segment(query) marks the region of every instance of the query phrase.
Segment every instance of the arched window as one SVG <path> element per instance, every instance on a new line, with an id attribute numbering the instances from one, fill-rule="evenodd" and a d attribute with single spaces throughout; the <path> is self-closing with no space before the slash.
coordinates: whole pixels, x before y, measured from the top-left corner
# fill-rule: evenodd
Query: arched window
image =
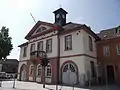
<path id="1" fill-rule="evenodd" d="M 42 73 L 42 67 L 39 63 L 37 67 L 37 76 L 40 76 Z"/>
<path id="2" fill-rule="evenodd" d="M 66 63 L 64 66 L 62 71 L 65 72 L 69 71 L 72 72 L 76 72 L 76 68 L 74 64 L 70 63 Z"/>
<path id="3" fill-rule="evenodd" d="M 66 64 L 63 69 L 63 72 L 67 72 L 69 66 L 67 65 L 69 64 Z"/>
<path id="4" fill-rule="evenodd" d="M 52 75 L 51 69 L 51 65 L 49 63 L 46 68 L 46 77 L 51 77 Z"/>
<path id="5" fill-rule="evenodd" d="M 69 68 L 70 66 L 70 71 L 72 72 L 76 72 L 75 67 L 73 64 L 70 64 Z"/>
<path id="6" fill-rule="evenodd" d="M 35 65 L 31 64 L 29 70 L 29 74 L 32 75 L 33 75 L 34 70 L 34 66 Z"/>

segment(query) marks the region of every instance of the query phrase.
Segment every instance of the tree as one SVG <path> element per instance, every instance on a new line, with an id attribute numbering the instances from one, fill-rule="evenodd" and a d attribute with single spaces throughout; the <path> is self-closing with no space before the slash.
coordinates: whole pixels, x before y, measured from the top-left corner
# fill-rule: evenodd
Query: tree
<path id="1" fill-rule="evenodd" d="M 0 60 L 1 64 L 3 60 L 5 60 L 10 53 L 13 48 L 13 46 L 11 42 L 11 38 L 12 39 L 9 35 L 9 29 L 5 27 L 2 27 L 0 31 Z"/>

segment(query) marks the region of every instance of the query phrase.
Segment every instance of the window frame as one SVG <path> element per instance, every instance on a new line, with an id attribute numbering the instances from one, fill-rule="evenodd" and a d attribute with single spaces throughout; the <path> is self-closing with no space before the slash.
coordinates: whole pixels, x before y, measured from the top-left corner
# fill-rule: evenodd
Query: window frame
<path id="1" fill-rule="evenodd" d="M 120 55 L 120 44 L 117 44 L 116 47 L 117 55 Z"/>
<path id="2" fill-rule="evenodd" d="M 93 51 L 93 41 L 91 36 L 89 36 L 89 50 L 92 51 Z"/>
<path id="3" fill-rule="evenodd" d="M 104 47 L 103 45 L 103 56 L 107 57 L 110 56 L 110 49 L 109 45 L 105 45 Z M 108 53 L 108 54 L 107 55 L 107 53 Z"/>
<path id="4" fill-rule="evenodd" d="M 37 42 L 37 49 L 38 51 L 43 51 L 43 41 L 39 41 L 39 42 Z M 42 47 L 42 48 L 41 47 Z M 41 50 L 40 49 L 41 49 Z"/>
<path id="5" fill-rule="evenodd" d="M 26 46 L 24 47 L 23 48 L 23 57 L 27 57 L 27 46 Z"/>
<path id="6" fill-rule="evenodd" d="M 35 50 L 35 43 L 32 43 L 30 47 L 30 52 L 34 52 Z M 34 50 L 32 50 L 33 48 L 34 45 Z"/>
<path id="7" fill-rule="evenodd" d="M 116 28 L 116 34 L 120 34 L 120 28 Z"/>
<path id="8" fill-rule="evenodd" d="M 50 77 L 51 79 L 52 75 L 52 68 L 49 62 L 45 69 L 46 73 L 45 71 L 45 77 Z M 48 75 L 48 69 L 50 69 L 50 75 Z"/>
<path id="9" fill-rule="evenodd" d="M 29 68 L 29 74 L 31 77 L 34 73 L 34 65 L 32 63 Z M 33 67 L 32 69 L 31 71 L 31 67 Z M 32 73 L 31 74 L 31 72 L 32 72 Z"/>
<path id="10" fill-rule="evenodd" d="M 52 38 L 48 39 L 46 41 L 46 53 L 51 53 L 52 51 Z M 48 47 L 49 40 L 51 42 L 49 46 Z"/>
<path id="11" fill-rule="evenodd" d="M 37 66 L 37 71 L 36 75 L 39 76 L 43 75 L 42 74 L 42 66 L 43 65 L 39 64 Z M 39 71 L 40 68 L 40 74 L 38 73 Z M 39 66 L 40 66 L 40 67 L 39 68 Z"/>
<path id="12" fill-rule="evenodd" d="M 72 35 L 68 35 L 64 37 L 65 43 L 65 51 L 70 50 L 72 50 Z M 68 37 L 70 37 L 70 41 L 68 40 L 67 42 Z M 69 48 L 69 46 L 70 46 L 70 47 Z"/>

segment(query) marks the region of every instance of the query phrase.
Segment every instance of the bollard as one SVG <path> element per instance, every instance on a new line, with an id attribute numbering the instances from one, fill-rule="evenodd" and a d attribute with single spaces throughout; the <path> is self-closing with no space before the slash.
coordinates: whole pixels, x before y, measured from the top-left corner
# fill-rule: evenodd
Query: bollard
<path id="1" fill-rule="evenodd" d="M 75 81 L 73 84 L 73 90 L 74 90 L 74 86 L 76 83 Z"/>

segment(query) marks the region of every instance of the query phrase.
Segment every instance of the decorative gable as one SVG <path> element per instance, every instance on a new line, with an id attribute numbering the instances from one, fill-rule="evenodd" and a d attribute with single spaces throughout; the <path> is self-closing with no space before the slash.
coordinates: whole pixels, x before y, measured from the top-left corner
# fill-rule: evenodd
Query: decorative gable
<path id="1" fill-rule="evenodd" d="M 52 27 L 44 25 L 40 25 L 34 32 L 31 36 L 33 35 L 42 33 L 52 28 Z"/>
<path id="2" fill-rule="evenodd" d="M 38 21 L 30 31 L 26 36 L 25 39 L 29 40 L 29 39 L 37 37 L 42 35 L 53 31 L 58 30 L 59 27 L 57 25 L 45 22 L 41 21 Z"/>

